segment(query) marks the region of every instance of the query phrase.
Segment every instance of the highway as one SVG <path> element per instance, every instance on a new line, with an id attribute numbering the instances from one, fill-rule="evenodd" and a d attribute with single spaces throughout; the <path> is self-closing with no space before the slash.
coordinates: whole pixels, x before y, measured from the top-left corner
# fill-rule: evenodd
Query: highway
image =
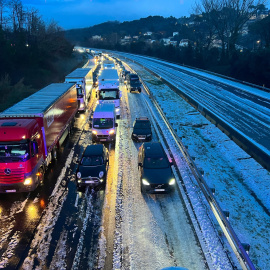
<path id="1" fill-rule="evenodd" d="M 240 150 L 224 155 L 224 147 L 219 146 L 225 142 L 228 152 L 235 148 L 234 143 L 225 139 L 226 135 L 219 135 L 221 142 L 212 137 L 212 142 L 207 141 L 207 136 L 203 132 L 211 136 L 216 132 L 217 128 L 209 123 L 180 97 L 160 80 L 130 61 L 126 62 L 138 73 L 148 89 L 144 89 L 141 94 L 127 92 L 125 86 L 121 84 L 122 95 L 121 114 L 115 148 L 109 144 L 110 162 L 106 190 L 93 190 L 87 189 L 83 192 L 76 189 L 75 174 L 78 159 L 87 145 L 92 143 L 89 117 L 96 103 L 94 90 L 87 112 L 78 114 L 74 130 L 64 145 L 57 161 L 45 175 L 44 186 L 25 196 L 21 194 L 5 195 L 0 198 L 1 240 L 0 267 L 7 269 L 160 269 L 169 266 L 181 266 L 190 269 L 241 269 L 239 262 L 230 248 L 189 168 L 149 95 L 149 90 L 166 115 L 167 119 L 178 132 L 191 155 L 195 157 L 195 163 L 203 169 L 209 186 L 215 186 L 217 199 L 225 209 L 230 211 L 230 221 L 237 234 L 243 242 L 248 242 L 251 246 L 250 256 L 258 269 L 270 266 L 269 257 L 269 227 L 270 223 L 268 198 L 256 190 L 255 185 L 261 186 L 265 191 L 269 190 L 269 174 Z M 131 139 L 132 124 L 136 117 L 145 116 L 151 118 L 154 134 L 153 141 L 161 141 L 168 155 L 174 158 L 174 171 L 179 187 L 173 194 L 141 195 L 137 159 L 139 143 L 134 143 Z M 259 107 L 261 127 L 265 127 L 264 118 L 267 114 L 266 98 L 254 106 L 253 114 Z M 244 166 L 254 166 L 254 169 L 247 172 L 239 171 L 239 165 L 232 165 L 237 160 Z M 201 84 L 196 77 L 192 79 L 197 88 Z M 244 219 L 251 212 L 254 222 Z M 218 93 L 213 99 L 227 95 Z M 150 68 L 157 72 L 157 63 Z M 176 68 L 168 74 L 181 72 Z M 179 83 L 174 74 L 171 80 Z M 252 104 L 251 95 L 249 100 L 243 102 Z M 252 177 L 256 178 L 256 183 L 251 182 Z M 242 103 L 239 95 L 238 106 Z M 224 106 L 221 111 L 228 113 Z M 260 258 L 260 254 L 265 254 L 265 258 Z M 182 115 L 181 122 L 177 119 Z M 224 163 L 219 169 L 220 162 Z M 198 138 L 191 134 L 196 133 Z"/>

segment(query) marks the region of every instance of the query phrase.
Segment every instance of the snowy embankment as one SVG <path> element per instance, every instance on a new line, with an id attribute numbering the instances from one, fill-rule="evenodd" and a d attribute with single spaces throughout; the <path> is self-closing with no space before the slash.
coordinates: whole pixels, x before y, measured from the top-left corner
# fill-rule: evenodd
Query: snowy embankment
<path id="1" fill-rule="evenodd" d="M 153 95 L 165 113 L 169 121 L 177 131 L 178 136 L 181 137 L 183 142 L 188 148 L 190 155 L 196 157 L 195 162 L 198 167 L 203 169 L 205 179 L 210 187 L 215 187 L 216 191 L 215 195 L 222 208 L 230 212 L 230 223 L 243 243 L 249 243 L 251 247 L 249 255 L 258 269 L 270 270 L 270 256 L 269 247 L 270 231 L 269 233 L 270 220 L 269 216 L 270 204 L 269 198 L 270 192 L 270 177 L 269 172 L 264 169 L 216 127 L 204 118 L 203 116 L 160 81 L 156 79 L 146 71 L 136 65 L 131 63 L 132 68 L 134 68 L 149 87 Z"/>

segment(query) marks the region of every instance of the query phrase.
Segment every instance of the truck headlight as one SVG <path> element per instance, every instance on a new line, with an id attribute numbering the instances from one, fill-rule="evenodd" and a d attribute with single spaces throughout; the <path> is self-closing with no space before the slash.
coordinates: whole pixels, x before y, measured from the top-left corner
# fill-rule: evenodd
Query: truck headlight
<path id="1" fill-rule="evenodd" d="M 24 185 L 31 185 L 32 183 L 32 179 L 30 176 L 28 179 L 27 177 L 24 181 Z"/>
<path id="2" fill-rule="evenodd" d="M 109 134 L 112 135 L 115 133 L 115 130 L 113 129 L 109 131 Z"/>
<path id="3" fill-rule="evenodd" d="M 142 182 L 143 184 L 148 186 L 149 185 L 151 184 L 147 181 L 148 180 L 142 179 Z"/>
<path id="4" fill-rule="evenodd" d="M 97 131 L 96 130 L 92 130 L 92 134 L 95 135 L 97 135 Z"/>
<path id="5" fill-rule="evenodd" d="M 119 112 L 120 110 L 120 108 L 116 108 L 116 112 Z"/>
<path id="6" fill-rule="evenodd" d="M 81 179 L 79 178 L 81 178 L 81 173 L 79 171 L 77 174 L 77 178 Z"/>
<path id="7" fill-rule="evenodd" d="M 175 183 L 175 178 L 173 178 L 169 181 L 169 185 L 174 185 Z"/>
<path id="8" fill-rule="evenodd" d="M 102 171 L 100 171 L 99 174 L 99 178 L 102 178 L 104 176 L 104 172 Z"/>

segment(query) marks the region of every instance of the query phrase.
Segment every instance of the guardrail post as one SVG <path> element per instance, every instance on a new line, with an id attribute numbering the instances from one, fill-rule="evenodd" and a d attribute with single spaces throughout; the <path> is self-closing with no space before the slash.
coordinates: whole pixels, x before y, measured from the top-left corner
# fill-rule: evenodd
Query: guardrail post
<path id="1" fill-rule="evenodd" d="M 247 254 L 249 254 L 250 246 L 248 243 L 241 243 Z"/>
<path id="2" fill-rule="evenodd" d="M 223 211 L 224 214 L 227 219 L 228 221 L 229 219 L 229 215 L 230 215 L 229 211 L 225 211 L 227 210 Z"/>

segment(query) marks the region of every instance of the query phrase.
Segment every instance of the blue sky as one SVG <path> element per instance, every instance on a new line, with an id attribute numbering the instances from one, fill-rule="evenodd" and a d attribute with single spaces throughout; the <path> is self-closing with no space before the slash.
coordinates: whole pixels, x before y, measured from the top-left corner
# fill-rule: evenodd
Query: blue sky
<path id="1" fill-rule="evenodd" d="M 24 6 L 32 6 L 39 10 L 39 12 L 45 21 L 53 19 L 64 29 L 81 28 L 90 26 L 111 20 L 125 21 L 129 21 L 149 16 L 160 15 L 166 17 L 173 16 L 178 18 L 184 16 L 188 16 L 193 12 L 192 8 L 196 0 L 22 0 Z"/>

